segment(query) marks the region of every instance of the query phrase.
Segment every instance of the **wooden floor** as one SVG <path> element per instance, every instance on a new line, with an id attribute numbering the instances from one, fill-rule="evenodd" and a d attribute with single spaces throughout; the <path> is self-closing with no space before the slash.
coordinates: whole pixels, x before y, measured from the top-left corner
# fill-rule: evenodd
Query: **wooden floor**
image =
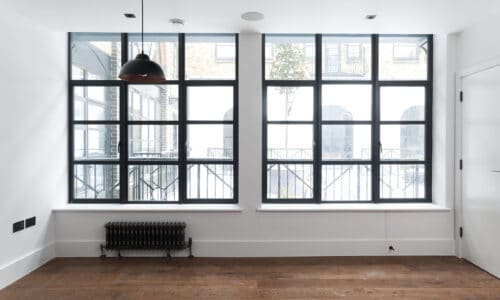
<path id="1" fill-rule="evenodd" d="M 206 299 L 402 299 L 500 299 L 500 280 L 464 261 L 451 257 L 324 257 L 320 258 L 246 258 L 242 259 L 198 258 L 191 259 L 177 258 L 170 260 L 155 258 L 96 259 L 92 258 L 68 259 L 60 258 L 53 260 L 19 281 L 0 291 L 0 299 Z"/>

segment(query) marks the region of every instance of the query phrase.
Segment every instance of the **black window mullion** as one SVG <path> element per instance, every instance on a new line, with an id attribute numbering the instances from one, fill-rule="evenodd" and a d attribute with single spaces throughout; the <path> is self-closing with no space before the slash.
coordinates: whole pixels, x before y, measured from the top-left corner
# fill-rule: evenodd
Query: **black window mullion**
<path id="1" fill-rule="evenodd" d="M 428 73 L 427 79 L 428 81 L 426 90 L 425 109 L 426 117 L 425 152 L 425 159 L 426 163 L 425 170 L 425 189 L 426 201 L 431 202 L 432 200 L 432 140 L 433 142 L 432 134 L 433 122 L 432 118 L 433 114 L 433 68 L 434 64 L 433 57 L 433 35 L 428 35 L 428 56 L 427 54 L 428 61 L 427 73 Z"/>
<path id="2" fill-rule="evenodd" d="M 213 124 L 216 125 L 232 125 L 235 123 L 234 118 L 234 116 L 232 121 L 222 120 L 186 120 L 186 124 L 190 124 L 207 125 Z M 232 109 L 234 110 L 234 108 Z M 233 112 L 234 115 L 234 111 Z"/>
<path id="3" fill-rule="evenodd" d="M 236 34 L 235 39 L 235 83 L 233 89 L 233 148 L 232 153 L 233 151 L 233 199 L 237 202 L 239 198 L 239 161 L 239 36 L 240 35 Z"/>
<path id="4" fill-rule="evenodd" d="M 372 35 L 372 91 L 372 137 L 371 141 L 372 149 L 371 153 L 372 157 L 372 201 L 376 203 L 380 201 L 380 150 L 381 152 L 380 143 L 380 87 L 378 78 L 379 68 L 379 35 Z"/>
<path id="5" fill-rule="evenodd" d="M 322 128 L 320 123 L 322 115 L 321 111 L 322 107 L 321 95 L 322 67 L 322 36 L 319 34 L 315 34 L 315 75 L 314 98 L 314 118 L 313 116 L 314 123 L 313 130 L 314 134 L 313 149 L 314 153 L 313 154 L 313 172 L 314 176 L 313 181 L 313 197 L 316 203 L 320 203 L 322 199 L 321 194 L 321 175 L 322 143 L 321 132 Z"/>
<path id="6" fill-rule="evenodd" d="M 120 174 L 120 202 L 125 204 L 128 200 L 128 85 L 126 82 L 122 81 L 120 85 L 120 95 L 119 99 L 120 115 L 120 139 L 119 143 L 120 157 L 120 164 L 119 168 Z M 122 32 L 121 37 L 121 62 L 123 66 L 128 60 L 128 34 Z"/>
<path id="7" fill-rule="evenodd" d="M 425 121 L 380 121 L 380 124 L 383 125 L 425 125 L 428 123 Z"/>
<path id="8" fill-rule="evenodd" d="M 176 120 L 169 121 L 155 120 L 142 120 L 130 121 L 129 119 L 128 124 L 129 125 L 179 125 L 179 122 Z"/>
<path id="9" fill-rule="evenodd" d="M 114 121 L 108 120 L 75 120 L 71 122 L 74 125 L 119 125 L 121 121 L 117 120 L 112 120 Z"/>
<path id="10" fill-rule="evenodd" d="M 427 161 L 423 160 L 381 160 L 381 164 L 384 165 L 405 165 L 412 164 L 421 165 L 425 165 Z"/>
<path id="11" fill-rule="evenodd" d="M 67 37 L 68 41 L 67 46 L 68 64 L 67 68 L 68 90 L 68 118 L 67 122 L 68 126 L 68 198 L 70 203 L 74 202 L 74 188 L 75 190 L 74 181 L 74 149 L 73 151 L 74 143 L 74 130 L 73 126 L 74 116 L 74 95 L 72 81 L 71 79 L 72 75 L 72 69 L 71 46 L 72 42 L 71 33 L 68 33 Z"/>
<path id="12" fill-rule="evenodd" d="M 119 143 L 120 155 L 120 202 L 125 204 L 128 200 L 128 164 L 129 166 L 128 157 L 128 92 L 128 83 L 123 82 L 120 88 L 120 139 Z"/>
<path id="13" fill-rule="evenodd" d="M 75 87 L 93 87 L 97 86 L 99 87 L 104 86 L 108 87 L 109 86 L 118 86 L 123 82 L 120 80 L 71 80 L 71 84 Z"/>
<path id="14" fill-rule="evenodd" d="M 266 61 L 265 56 L 265 45 L 266 35 L 262 33 L 261 48 L 261 61 L 262 95 L 262 150 L 262 198 L 261 202 L 267 202 L 267 192 L 268 188 L 267 183 L 267 145 L 268 141 L 267 132 L 267 89 L 265 77 L 265 65 Z"/>
<path id="15" fill-rule="evenodd" d="M 123 66 L 128 60 L 128 34 L 126 33 L 122 33 L 121 36 L 121 62 Z"/>
<path id="16" fill-rule="evenodd" d="M 273 125 L 313 125 L 315 124 L 314 120 L 310 121 L 297 121 L 291 120 L 287 121 L 283 120 L 279 120 L 281 121 L 267 121 L 266 123 L 271 125 L 275 124 Z"/>
<path id="17" fill-rule="evenodd" d="M 186 147 L 187 139 L 186 133 L 187 129 L 186 121 L 187 117 L 187 103 L 185 77 L 185 34 L 181 33 L 179 36 L 179 104 L 179 123 L 178 132 L 179 136 L 178 141 L 178 147 L 179 151 L 178 155 L 179 163 L 178 171 L 179 181 L 179 203 L 184 203 L 187 198 L 187 166 L 186 161 L 187 151 Z"/>
<path id="18" fill-rule="evenodd" d="M 313 86 L 316 84 L 316 80 L 266 80 L 264 77 L 264 86 L 278 86 L 276 87 L 284 86 L 288 87 L 289 86 L 294 86 L 298 87 L 305 86 Z"/>

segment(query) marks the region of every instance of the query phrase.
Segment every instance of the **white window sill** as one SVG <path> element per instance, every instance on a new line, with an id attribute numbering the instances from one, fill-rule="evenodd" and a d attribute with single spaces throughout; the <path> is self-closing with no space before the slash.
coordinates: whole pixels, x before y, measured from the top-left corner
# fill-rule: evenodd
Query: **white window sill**
<path id="1" fill-rule="evenodd" d="M 183 205 L 175 204 L 67 204 L 67 205 L 53 209 L 54 212 L 241 212 L 242 208 L 236 204 L 181 204 Z"/>
<path id="2" fill-rule="evenodd" d="M 451 209 L 431 203 L 385 203 L 381 204 L 367 203 L 340 203 L 336 204 L 263 204 L 256 210 L 260 212 L 327 212 L 338 211 L 361 212 L 365 211 L 370 212 L 378 211 L 383 212 L 391 211 L 410 212 L 420 211 L 427 212 L 437 212 L 441 211 L 444 212 L 451 211 Z"/>

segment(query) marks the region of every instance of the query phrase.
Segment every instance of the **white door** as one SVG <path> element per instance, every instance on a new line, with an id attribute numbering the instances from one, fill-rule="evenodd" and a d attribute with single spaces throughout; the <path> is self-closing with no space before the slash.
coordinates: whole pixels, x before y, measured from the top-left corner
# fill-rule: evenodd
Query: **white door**
<path id="1" fill-rule="evenodd" d="M 462 157 L 463 161 L 462 180 L 462 224 L 463 228 L 462 249 L 464 258 L 500 278 L 500 66 L 498 66 L 469 75 L 462 78 L 463 101 L 462 106 Z"/>

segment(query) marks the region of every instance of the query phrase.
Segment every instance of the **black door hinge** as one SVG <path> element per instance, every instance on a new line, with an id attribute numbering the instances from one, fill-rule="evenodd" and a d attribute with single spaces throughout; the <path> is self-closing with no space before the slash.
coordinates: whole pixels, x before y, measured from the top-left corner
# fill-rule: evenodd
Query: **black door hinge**
<path id="1" fill-rule="evenodd" d="M 463 227 L 460 227 L 459 230 L 459 237 L 462 238 L 463 236 Z"/>
<path id="2" fill-rule="evenodd" d="M 463 91 L 460 91 L 460 102 L 463 102 Z"/>
<path id="3" fill-rule="evenodd" d="M 459 162 L 459 169 L 462 170 L 463 168 L 463 162 L 462 158 Z"/>

